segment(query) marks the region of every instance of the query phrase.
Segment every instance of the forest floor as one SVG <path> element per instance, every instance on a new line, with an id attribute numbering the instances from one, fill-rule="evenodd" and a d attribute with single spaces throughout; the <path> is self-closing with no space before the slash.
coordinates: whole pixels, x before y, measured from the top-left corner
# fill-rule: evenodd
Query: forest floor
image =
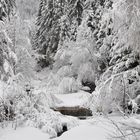
<path id="1" fill-rule="evenodd" d="M 99 140 L 119 140 L 125 137 L 133 135 L 131 131 L 130 131 L 123 135 L 123 130 L 119 129 L 120 127 L 120 123 L 126 121 L 125 118 L 118 116 L 114 115 L 116 116 L 111 116 L 108 118 L 101 116 L 95 117 L 85 120 L 80 120 L 79 126 L 75 127 L 64 133 L 59 137 L 55 138 L 52 139 L 57 140 L 94 140 L 92 139 Z M 18 127 L 15 131 L 9 124 L 9 127 L 1 128 L 0 131 L 0 140 L 50 140 L 49 135 L 36 128 L 30 127 Z M 138 139 L 140 136 L 138 132 L 138 134 L 134 132 L 135 135 Z M 127 140 L 130 138 L 126 139 Z"/>
<path id="2" fill-rule="evenodd" d="M 133 132 L 125 130 L 126 128 L 127 127 L 122 127 L 122 122 L 124 123 L 125 121 L 129 119 L 129 118 L 121 116 L 120 114 L 111 114 L 108 116 L 102 115 L 94 116 L 90 117 L 85 120 L 78 120 L 77 118 L 77 121 L 79 121 L 77 126 L 63 133 L 60 137 L 54 138 L 54 140 L 94 140 L 92 139 L 99 140 L 115 140 L 122 137 L 123 133 L 123 132 L 127 132 L 124 135 L 129 135 L 130 132 L 130 134 Z M 7 125 L 9 126 L 2 128 L 1 126 L 0 131 L 0 140 L 49 140 L 50 138 L 50 136 L 46 133 L 45 133 L 40 130 L 36 128 L 24 126 L 20 127 L 18 127 L 15 131 L 11 124 Z M 35 88 L 35 90 L 39 90 L 44 88 L 46 85 L 48 75 L 50 71 L 47 69 L 45 69 L 39 73 L 36 73 L 36 77 L 32 84 Z M 81 100 L 85 99 L 85 97 L 81 98 L 81 96 L 75 94 L 71 94 L 67 95 L 69 96 L 67 100 L 66 98 L 66 102 L 69 106 L 74 104 L 72 103 L 74 102 L 67 101 L 71 99 L 71 100 L 76 97 L 78 97 L 78 99 L 74 99 L 80 104 L 80 98 Z M 127 122 L 129 124 L 134 124 L 135 119 Z"/>
<path id="3" fill-rule="evenodd" d="M 60 137 L 54 138 L 54 140 L 94 140 L 92 139 L 101 140 L 109 140 L 107 139 L 113 140 L 113 137 L 118 134 L 118 132 L 117 128 L 109 119 L 102 117 L 95 117 L 95 118 L 84 120 L 80 120 L 80 122 L 79 126 L 76 127 L 71 129 L 68 131 L 62 134 Z M 18 127 L 17 130 L 15 130 L 10 126 L 0 130 L 0 140 L 49 140 L 49 135 L 45 133 L 44 133 L 39 130 L 35 128 L 29 127 Z M 123 120 L 122 117 L 116 117 L 112 116 L 111 119 L 114 122 L 120 121 L 120 119 Z"/>

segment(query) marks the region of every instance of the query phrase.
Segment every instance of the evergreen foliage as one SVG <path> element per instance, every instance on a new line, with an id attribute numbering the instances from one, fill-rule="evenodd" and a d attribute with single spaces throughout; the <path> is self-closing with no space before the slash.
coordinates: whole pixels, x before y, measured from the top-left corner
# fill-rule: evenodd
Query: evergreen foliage
<path id="1" fill-rule="evenodd" d="M 15 2 L 14 0 L 1 0 L 0 3 L 0 98 L 0 122 L 5 121 L 12 121 L 15 119 L 26 121 L 27 124 L 41 129 L 45 132 L 50 133 L 51 137 L 57 136 L 57 132 L 62 131 L 61 114 L 52 111 L 50 108 L 54 106 L 54 102 L 61 105 L 62 101 L 58 99 L 56 94 L 70 94 L 82 93 L 86 96 L 91 98 L 89 99 L 86 107 L 91 109 L 94 113 L 107 113 L 115 111 L 120 111 L 126 113 L 127 104 L 132 105 L 140 106 L 139 100 L 140 88 L 140 54 L 139 50 L 140 46 L 140 30 L 139 32 L 140 22 L 140 4 L 139 0 L 55 0 L 40 0 L 40 3 L 37 17 L 36 26 L 34 23 L 38 2 L 35 1 L 35 5 L 31 7 L 35 0 L 22 0 L 17 1 L 17 13 L 13 15 L 12 14 L 14 10 Z M 35 61 L 32 56 L 34 56 L 41 67 L 40 69 L 51 64 L 51 69 L 44 69 L 47 71 L 35 72 L 38 74 L 35 78 L 34 72 Z M 35 88 L 29 86 L 29 82 L 35 84 Z M 33 44 L 34 52 L 30 46 Z M 35 37 L 31 35 L 35 33 Z"/>
<path id="2" fill-rule="evenodd" d="M 52 62 L 50 61 L 54 58 L 53 57 L 57 50 L 59 44 L 62 44 L 63 42 L 66 38 L 71 39 L 76 39 L 76 33 L 77 27 L 81 24 L 82 14 L 82 13 L 84 9 L 84 0 L 79 0 L 69 1 L 71 0 L 66 1 L 58 0 L 60 1 L 53 0 L 55 1 L 47 0 L 41 0 L 40 3 L 37 21 L 38 30 L 36 34 L 36 48 L 39 53 L 46 56 L 47 57 L 45 57 L 48 64 Z"/>
<path id="3" fill-rule="evenodd" d="M 0 3 L 0 20 L 4 20 L 4 18 L 9 17 L 12 12 L 14 7 L 15 7 L 15 0 L 1 0 Z"/>
<path id="4" fill-rule="evenodd" d="M 5 27 L 6 19 L 6 18 L 10 18 L 10 14 L 11 14 L 15 5 L 15 1 L 13 0 L 12 1 L 8 0 L 2 0 L 4 1 L 0 1 L 0 18 L 1 22 L 0 25 L 1 23 L 0 27 L 1 25 L 0 32 L 0 68 L 1 66 L 0 71 L 0 79 L 4 79 L 2 80 L 7 81 L 10 75 L 11 77 L 13 73 L 13 68 L 16 62 L 16 57 L 14 53 L 11 48 L 12 48 L 12 44 L 13 45 L 11 40 L 8 35 L 6 31 L 6 25 Z"/>
<path id="5" fill-rule="evenodd" d="M 4 97 L 4 95 L 6 88 L 6 84 L 4 83 L 8 82 L 11 77 L 14 76 L 14 67 L 17 61 L 17 58 L 15 53 L 13 52 L 12 47 L 13 46 L 12 41 L 9 37 L 7 32 L 6 29 L 6 21 L 10 21 L 6 19 L 10 19 L 11 15 L 13 12 L 15 5 L 15 0 L 1 0 L 0 3 L 0 85 L 1 83 L 0 92 L 1 99 L 0 102 L 1 105 L 0 110 L 0 122 L 6 121 L 13 120 L 15 113 L 12 105 L 13 105 L 9 100 L 5 100 L 5 98 L 2 98 L 2 94 Z"/>

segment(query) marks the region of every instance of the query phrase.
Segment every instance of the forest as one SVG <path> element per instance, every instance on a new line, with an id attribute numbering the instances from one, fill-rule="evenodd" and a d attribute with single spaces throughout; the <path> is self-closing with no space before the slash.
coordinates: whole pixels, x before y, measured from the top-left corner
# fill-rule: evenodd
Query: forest
<path id="1" fill-rule="evenodd" d="M 57 140 L 140 140 L 140 30 L 140 0 L 0 0 L 0 140 L 48 140 L 52 139 Z"/>

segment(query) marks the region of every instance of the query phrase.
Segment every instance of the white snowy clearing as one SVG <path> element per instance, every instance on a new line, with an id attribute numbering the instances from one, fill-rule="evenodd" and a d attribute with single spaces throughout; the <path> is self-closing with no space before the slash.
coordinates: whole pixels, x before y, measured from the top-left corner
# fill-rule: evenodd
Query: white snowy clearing
<path id="1" fill-rule="evenodd" d="M 49 135 L 42 132 L 38 129 L 29 127 L 22 127 L 24 128 L 19 128 L 16 130 L 9 128 L 2 129 L 0 132 L 0 140 L 45 140 L 49 139 Z"/>
<path id="2" fill-rule="evenodd" d="M 66 132 L 61 136 L 55 139 L 56 140 L 95 140 L 93 139 L 98 140 L 107 140 L 113 136 L 114 135 L 112 134 L 116 132 L 116 128 L 110 123 L 106 120 L 102 118 L 103 119 L 96 121 L 98 120 L 91 120 L 81 121 L 81 124 L 78 126 Z"/>
<path id="3" fill-rule="evenodd" d="M 117 129 L 115 125 L 108 119 L 103 117 L 99 117 L 98 115 L 98 117 L 90 119 L 85 120 L 81 120 L 79 126 L 76 127 L 69 130 L 61 135 L 60 137 L 54 138 L 54 140 L 95 140 L 106 140 L 110 139 L 112 140 L 115 135 L 119 134 Z M 45 133 L 44 133 L 38 129 L 30 127 L 20 127 L 16 129 L 18 130 L 13 130 L 12 128 L 8 127 L 7 129 L 7 127 L 0 130 L 0 140 L 49 140 L 49 135 Z M 121 117 L 112 117 L 112 120 L 116 120 L 120 121 L 120 119 L 123 120 L 123 118 Z"/>

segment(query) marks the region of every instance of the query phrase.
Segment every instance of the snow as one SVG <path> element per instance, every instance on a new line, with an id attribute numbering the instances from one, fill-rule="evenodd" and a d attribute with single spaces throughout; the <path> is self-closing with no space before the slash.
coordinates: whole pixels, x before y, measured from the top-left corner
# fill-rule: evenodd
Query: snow
<path id="1" fill-rule="evenodd" d="M 131 128 L 140 129 L 140 116 L 138 114 L 137 117 L 136 116 L 131 117 L 124 121 L 120 121 L 120 123 Z M 139 117 L 138 116 L 139 116 Z M 138 118 L 137 117 L 138 117 Z"/>
<path id="2" fill-rule="evenodd" d="M 42 132 L 36 128 L 29 127 L 25 127 L 23 128 L 19 128 L 16 130 L 8 128 L 2 129 L 0 132 L 0 140 L 49 140 L 49 135 L 45 133 Z"/>
<path id="3" fill-rule="evenodd" d="M 96 140 L 106 140 L 105 133 L 104 131 L 101 131 L 101 128 L 92 126 L 90 125 L 82 125 L 84 126 L 80 126 L 73 129 L 63 134 L 60 138 L 56 138 L 55 140 L 93 140 L 94 137 Z"/>
<path id="4" fill-rule="evenodd" d="M 125 120 L 125 118 L 118 116 L 115 113 L 114 117 L 113 115 L 108 118 L 107 117 L 99 116 L 94 117 L 86 120 L 79 121 L 79 126 L 75 127 L 64 133 L 63 134 L 63 135 L 54 139 L 55 140 L 95 140 L 109 140 L 107 139 L 113 140 L 113 137 L 116 137 L 121 135 L 117 128 L 113 123 L 113 122 L 119 126 L 117 127 L 120 127 L 118 123 L 119 123 L 120 120 L 123 121 Z"/>
<path id="5" fill-rule="evenodd" d="M 5 72 L 8 73 L 9 72 L 9 68 L 10 66 L 7 60 L 6 59 L 3 65 Z"/>
<path id="6" fill-rule="evenodd" d="M 92 139 L 99 140 L 108 140 L 109 137 L 115 132 L 116 132 L 116 128 L 114 127 L 112 123 L 110 123 L 108 119 L 101 117 L 97 117 L 99 118 L 87 119 L 89 120 L 80 121 L 80 124 L 77 126 L 73 128 L 72 128 L 61 135 L 60 137 L 54 138 L 54 140 L 94 140 Z M 30 127 L 19 127 L 21 128 L 17 128 L 17 130 L 15 130 L 11 128 L 5 128 L 0 130 L 0 140 L 49 140 L 49 135 L 46 133 L 44 133 L 40 130 L 36 128 Z M 67 121 L 66 119 L 65 121 Z"/>
<path id="7" fill-rule="evenodd" d="M 60 102 L 58 103 L 59 102 L 55 103 L 57 102 L 53 103 L 56 104 L 53 106 L 58 107 L 73 107 L 80 106 L 80 107 L 84 106 L 86 102 L 87 102 L 91 95 L 91 94 L 88 93 L 83 91 L 78 91 L 80 92 L 69 94 L 55 94 L 53 95 L 55 99 L 58 98 L 56 99 Z"/>
<path id="8" fill-rule="evenodd" d="M 99 140 L 108 140 L 108 139 L 112 140 L 116 137 L 121 135 L 118 129 L 115 124 L 117 124 L 119 128 L 121 128 L 120 126 L 122 123 L 129 126 L 135 127 L 138 125 L 134 125 L 140 123 L 138 119 L 140 118 L 133 117 L 129 119 L 129 118 L 118 116 L 115 113 L 114 117 L 113 115 L 108 117 L 102 116 L 96 116 L 86 120 L 75 120 L 80 123 L 76 127 L 72 128 L 61 135 L 60 137 L 54 138 L 54 140 L 94 140 L 92 139 Z M 15 131 L 14 129 L 9 127 L 3 128 L 0 129 L 0 140 L 50 140 L 50 136 L 46 133 L 45 133 L 40 130 L 36 128 L 31 127 L 27 127 L 23 126 L 25 127 L 18 127 Z M 68 121 L 68 118 L 63 118 L 65 117 L 61 118 L 65 120 L 63 121 L 66 122 Z M 118 124 L 121 123 L 120 125 Z M 114 125 L 113 123 L 114 121 Z"/>
<path id="9" fill-rule="evenodd" d="M 63 125 L 67 125 L 67 129 L 69 130 L 77 126 L 79 126 L 80 119 L 79 121 L 79 119 L 75 117 L 62 115 L 60 118 L 60 122 L 61 121 Z"/>
<path id="10" fill-rule="evenodd" d="M 0 98 L 2 98 L 5 90 L 6 84 L 0 80 Z"/>

